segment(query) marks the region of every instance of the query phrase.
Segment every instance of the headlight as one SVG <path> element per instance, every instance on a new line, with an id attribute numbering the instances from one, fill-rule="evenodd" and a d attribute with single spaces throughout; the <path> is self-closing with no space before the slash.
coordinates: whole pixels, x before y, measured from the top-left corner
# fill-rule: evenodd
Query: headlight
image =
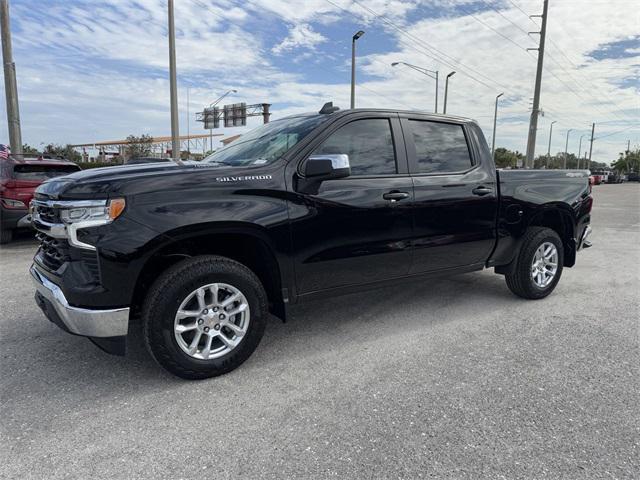
<path id="1" fill-rule="evenodd" d="M 126 203 L 124 198 L 117 198 L 110 200 L 103 205 L 99 206 L 82 206 L 74 207 L 70 204 L 70 208 L 60 210 L 60 218 L 65 224 L 86 223 L 89 227 L 88 221 L 93 226 L 109 223 L 119 217 L 125 209 Z"/>
<path id="2" fill-rule="evenodd" d="M 3 205 L 7 208 L 14 209 L 22 209 L 27 208 L 27 205 L 23 202 L 19 200 L 4 198 L 1 199 Z"/>

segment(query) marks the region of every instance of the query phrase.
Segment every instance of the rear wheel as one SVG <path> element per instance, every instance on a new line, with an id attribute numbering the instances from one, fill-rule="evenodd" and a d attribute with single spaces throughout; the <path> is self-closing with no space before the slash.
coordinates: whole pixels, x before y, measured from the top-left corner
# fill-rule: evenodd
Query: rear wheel
<path id="1" fill-rule="evenodd" d="M 13 238 L 13 230 L 9 229 L 1 229 L 0 232 L 0 244 L 6 244 L 11 242 Z"/>
<path id="2" fill-rule="evenodd" d="M 505 277 L 508 288 L 515 294 L 521 297 L 529 299 L 540 299 L 545 297 L 553 291 L 560 279 L 563 268 L 563 257 L 564 251 L 562 242 L 556 231 L 543 227 L 531 227 L 525 233 L 520 251 L 515 263 Z"/>
<path id="3" fill-rule="evenodd" d="M 203 256 L 183 261 L 166 271 L 150 289 L 143 310 L 143 333 L 148 350 L 159 364 L 177 376 L 188 379 L 201 379 L 224 374 L 238 367 L 253 353 L 263 335 L 267 316 L 267 298 L 263 287 L 253 272 L 245 266 L 231 259 L 215 256 Z"/>

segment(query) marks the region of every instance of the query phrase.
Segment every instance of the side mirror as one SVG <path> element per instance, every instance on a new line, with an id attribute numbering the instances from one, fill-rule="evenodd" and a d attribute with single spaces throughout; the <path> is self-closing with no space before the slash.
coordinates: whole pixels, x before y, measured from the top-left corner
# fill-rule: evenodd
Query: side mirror
<path id="1" fill-rule="evenodd" d="M 305 177 L 321 180 L 338 179 L 350 176 L 351 172 L 348 155 L 344 154 L 327 154 L 323 155 L 313 155 L 309 157 L 305 163 L 304 172 Z"/>

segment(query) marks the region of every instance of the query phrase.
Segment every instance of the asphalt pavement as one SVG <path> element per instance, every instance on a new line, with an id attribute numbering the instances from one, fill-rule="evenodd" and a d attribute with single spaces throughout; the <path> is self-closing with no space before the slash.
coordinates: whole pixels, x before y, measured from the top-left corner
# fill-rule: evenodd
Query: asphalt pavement
<path id="1" fill-rule="evenodd" d="M 593 248 L 580 252 L 576 267 L 565 270 L 557 290 L 545 300 L 525 301 L 510 294 L 503 279 L 490 270 L 296 306 L 286 324 L 272 317 L 260 347 L 242 367 L 223 377 L 198 382 L 179 380 L 157 366 L 143 348 L 135 331 L 127 358 L 106 355 L 87 340 L 64 333 L 46 320 L 35 304 L 28 269 L 37 244 L 26 236 L 0 250 L 1 444 L 0 479 L 265 478 L 340 478 L 639 479 L 640 467 L 640 184 L 594 186 Z"/>

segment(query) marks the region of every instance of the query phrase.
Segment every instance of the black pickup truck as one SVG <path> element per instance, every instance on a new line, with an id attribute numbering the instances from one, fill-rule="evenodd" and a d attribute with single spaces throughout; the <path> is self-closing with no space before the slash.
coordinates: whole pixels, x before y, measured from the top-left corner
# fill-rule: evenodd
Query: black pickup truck
<path id="1" fill-rule="evenodd" d="M 38 187 L 33 204 L 33 222 L 40 244 L 31 269 L 38 304 L 49 319 L 68 332 L 87 337 L 109 353 L 124 354 L 130 324 L 139 320 L 149 352 L 162 366 L 178 376 L 195 380 L 230 372 L 250 356 L 263 335 L 269 312 L 285 320 L 287 305 L 406 281 L 427 283 L 429 277 L 494 268 L 518 297 L 543 299 L 556 287 L 564 267 L 574 266 L 577 251 L 588 245 L 592 200 L 587 171 L 496 170 L 482 132 L 474 120 L 416 112 L 360 109 L 341 111 L 327 103 L 319 113 L 290 116 L 259 127 L 200 162 L 159 163 L 95 169 L 53 179 Z"/>

